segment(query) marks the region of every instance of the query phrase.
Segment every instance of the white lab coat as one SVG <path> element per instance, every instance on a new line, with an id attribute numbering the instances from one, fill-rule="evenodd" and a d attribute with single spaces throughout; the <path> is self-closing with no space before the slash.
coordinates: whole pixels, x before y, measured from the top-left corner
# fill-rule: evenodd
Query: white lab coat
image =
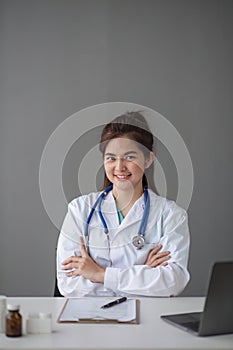
<path id="1" fill-rule="evenodd" d="M 89 227 L 89 235 L 90 255 L 96 263 L 105 268 L 104 283 L 94 283 L 81 276 L 67 277 L 65 271 L 61 269 L 61 263 L 67 258 L 74 255 L 80 255 L 79 244 L 79 237 L 84 234 L 84 229 L 88 215 L 97 198 L 100 193 L 92 193 L 74 199 L 68 206 L 68 212 L 65 218 L 58 241 L 57 250 L 57 271 L 58 287 L 62 295 L 66 297 L 87 296 L 114 296 L 118 295 L 133 296 L 167 296 L 178 295 L 185 287 L 189 279 L 187 268 L 189 248 L 189 232 L 186 212 L 175 203 L 157 195 L 149 189 L 150 203 L 150 211 L 145 234 L 146 245 L 139 250 L 134 247 L 131 242 L 133 236 L 137 235 L 144 209 L 144 194 L 137 200 L 120 225 L 114 199 L 111 191 L 102 202 L 101 210 L 109 229 L 109 244 L 97 211 L 92 217 Z M 153 268 L 143 265 L 150 250 L 159 244 L 163 245 L 162 251 L 169 250 L 171 257 L 167 266 L 160 266 Z"/>

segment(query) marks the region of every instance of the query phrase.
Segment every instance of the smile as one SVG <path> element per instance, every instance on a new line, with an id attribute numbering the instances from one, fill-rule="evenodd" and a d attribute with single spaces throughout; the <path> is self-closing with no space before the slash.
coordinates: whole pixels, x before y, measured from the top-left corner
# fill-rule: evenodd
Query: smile
<path id="1" fill-rule="evenodd" d="M 132 175 L 130 174 L 128 175 L 113 175 L 119 180 L 126 180 Z"/>

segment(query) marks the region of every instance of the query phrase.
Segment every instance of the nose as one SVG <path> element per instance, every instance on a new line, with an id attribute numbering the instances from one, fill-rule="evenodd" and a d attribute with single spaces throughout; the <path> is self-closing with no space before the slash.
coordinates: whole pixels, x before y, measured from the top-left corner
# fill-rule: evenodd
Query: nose
<path id="1" fill-rule="evenodd" d="M 120 171 L 125 169 L 125 160 L 123 158 L 119 157 L 116 159 L 115 168 L 116 170 Z"/>

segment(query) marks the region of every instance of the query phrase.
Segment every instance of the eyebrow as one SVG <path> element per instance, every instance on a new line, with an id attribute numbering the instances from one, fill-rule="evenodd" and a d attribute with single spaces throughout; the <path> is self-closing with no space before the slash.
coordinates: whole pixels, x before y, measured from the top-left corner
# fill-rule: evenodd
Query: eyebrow
<path id="1" fill-rule="evenodd" d="M 123 154 L 125 156 L 126 155 L 133 154 L 137 154 L 137 152 L 135 151 L 128 151 Z M 113 153 L 105 153 L 105 156 L 115 156 L 115 154 Z"/>

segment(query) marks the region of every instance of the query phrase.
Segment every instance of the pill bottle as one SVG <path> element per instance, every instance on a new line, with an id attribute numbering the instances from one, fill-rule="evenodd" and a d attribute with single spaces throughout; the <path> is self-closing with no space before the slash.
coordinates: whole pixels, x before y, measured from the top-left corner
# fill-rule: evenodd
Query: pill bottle
<path id="1" fill-rule="evenodd" d="M 11 337 L 20 337 L 22 334 L 22 317 L 20 313 L 19 312 L 20 306 L 18 305 L 14 305 L 8 304 L 7 307 L 8 312 L 6 316 L 6 327 L 5 332 L 6 336 Z"/>
<path id="2" fill-rule="evenodd" d="M 0 333 L 5 333 L 5 326 L 6 310 L 6 300 L 7 300 L 6 296 L 2 295 L 0 295 Z"/>

